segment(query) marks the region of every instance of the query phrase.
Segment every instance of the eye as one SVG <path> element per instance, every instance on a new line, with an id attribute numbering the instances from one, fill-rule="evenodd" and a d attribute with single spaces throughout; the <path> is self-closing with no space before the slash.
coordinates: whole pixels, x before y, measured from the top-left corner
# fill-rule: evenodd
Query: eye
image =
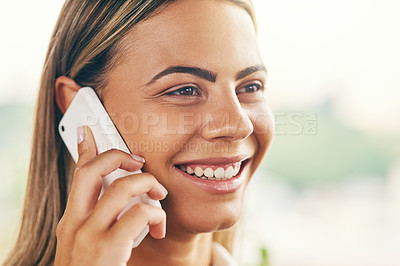
<path id="1" fill-rule="evenodd" d="M 264 90 L 264 87 L 259 83 L 252 83 L 244 86 L 236 91 L 237 94 L 244 93 L 253 93 Z"/>
<path id="2" fill-rule="evenodd" d="M 166 95 L 179 96 L 200 96 L 201 94 L 199 88 L 198 88 L 194 86 L 184 86 L 172 91 L 166 93 Z"/>

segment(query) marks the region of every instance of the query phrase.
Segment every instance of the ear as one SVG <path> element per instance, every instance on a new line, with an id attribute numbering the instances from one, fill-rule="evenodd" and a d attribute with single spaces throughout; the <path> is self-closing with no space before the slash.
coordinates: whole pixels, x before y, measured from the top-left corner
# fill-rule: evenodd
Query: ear
<path id="1" fill-rule="evenodd" d="M 70 78 L 65 76 L 60 76 L 62 77 L 58 77 L 55 83 L 55 94 L 56 102 L 62 113 L 64 114 L 67 109 L 78 91 L 80 87 L 74 80 Z"/>

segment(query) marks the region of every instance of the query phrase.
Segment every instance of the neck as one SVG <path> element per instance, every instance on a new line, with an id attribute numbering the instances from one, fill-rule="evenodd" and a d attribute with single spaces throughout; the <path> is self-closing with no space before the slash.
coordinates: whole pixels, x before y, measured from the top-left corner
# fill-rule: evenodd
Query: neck
<path id="1" fill-rule="evenodd" d="M 161 240 L 154 239 L 149 234 L 138 247 L 132 250 L 132 254 L 127 266 L 148 265 L 184 265 L 207 266 L 211 265 L 212 233 L 202 233 L 202 234 L 174 235 L 167 235 L 167 237 Z"/>

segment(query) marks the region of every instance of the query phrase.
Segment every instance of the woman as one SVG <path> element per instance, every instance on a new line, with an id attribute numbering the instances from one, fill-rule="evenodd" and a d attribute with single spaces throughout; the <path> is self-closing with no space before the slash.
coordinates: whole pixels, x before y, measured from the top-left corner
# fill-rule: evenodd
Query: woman
<path id="1" fill-rule="evenodd" d="M 226 251 L 232 249 L 231 230 L 240 217 L 246 186 L 262 159 L 272 138 L 273 122 L 263 92 L 267 74 L 257 46 L 254 18 L 250 3 L 243 0 L 107 1 L 72 0 L 66 2 L 62 10 L 50 44 L 43 71 L 39 95 L 33 148 L 21 230 L 15 247 L 5 265 L 171 265 L 218 265 L 231 263 Z M 134 156 L 113 149 L 98 155 L 90 129 L 86 126 L 78 130 L 79 161 L 75 166 L 57 132 L 57 125 L 78 90 L 84 86 L 90 86 L 94 88 Z M 142 169 L 143 173 L 127 176 L 113 183 L 98 202 L 101 185 L 101 177 L 120 167 L 130 171 Z M 136 205 L 116 221 L 116 217 L 130 197 L 147 192 L 152 199 L 161 200 L 162 209 L 142 204 Z M 132 241 L 148 223 L 151 232 L 137 248 L 131 249 Z M 220 241 L 225 249 L 215 242 Z"/>

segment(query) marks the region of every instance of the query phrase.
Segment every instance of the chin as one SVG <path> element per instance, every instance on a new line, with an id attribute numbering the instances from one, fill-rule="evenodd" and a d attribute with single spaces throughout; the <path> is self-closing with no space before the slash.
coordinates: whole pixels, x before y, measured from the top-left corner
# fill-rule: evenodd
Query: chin
<path id="1" fill-rule="evenodd" d="M 205 233 L 218 231 L 228 229 L 234 226 L 238 221 L 240 217 L 240 214 L 225 215 L 223 216 L 218 214 L 212 215 L 214 214 L 209 214 L 197 219 L 196 217 L 194 220 L 192 216 L 188 218 L 183 225 L 187 230 L 196 233 Z"/>
<path id="2" fill-rule="evenodd" d="M 168 204 L 164 205 L 167 212 L 167 219 L 169 220 L 166 225 L 173 224 L 191 233 L 205 233 L 228 229 L 234 226 L 238 221 L 241 216 L 243 207 L 243 203 L 244 185 L 243 188 L 229 196 L 223 195 L 217 198 L 213 198 L 213 203 L 207 200 L 201 201 L 195 200 L 192 198 L 179 197 L 179 199 L 172 197 L 168 199 Z"/>

